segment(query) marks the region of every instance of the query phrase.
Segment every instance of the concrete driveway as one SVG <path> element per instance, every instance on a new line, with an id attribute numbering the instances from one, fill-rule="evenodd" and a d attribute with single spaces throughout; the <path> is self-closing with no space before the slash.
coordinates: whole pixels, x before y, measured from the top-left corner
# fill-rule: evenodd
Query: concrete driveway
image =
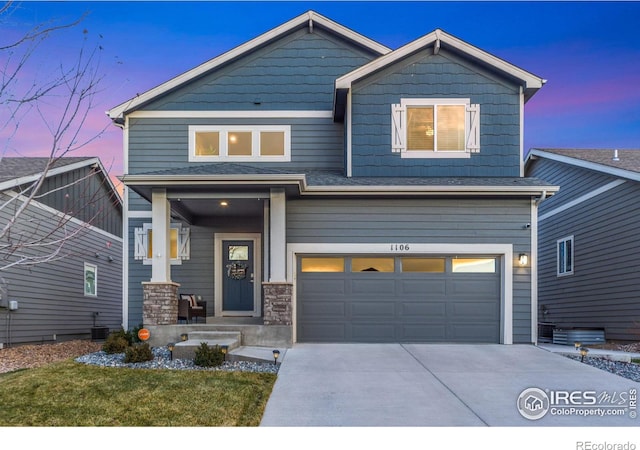
<path id="1" fill-rule="evenodd" d="M 531 345 L 384 344 L 298 344 L 288 350 L 260 426 L 547 426 L 639 426 L 633 398 L 640 384 Z"/>

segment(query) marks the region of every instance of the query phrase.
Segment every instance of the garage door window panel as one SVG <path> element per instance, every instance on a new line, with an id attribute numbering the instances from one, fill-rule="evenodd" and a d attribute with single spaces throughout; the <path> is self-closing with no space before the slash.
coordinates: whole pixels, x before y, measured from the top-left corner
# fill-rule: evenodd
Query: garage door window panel
<path id="1" fill-rule="evenodd" d="M 345 260 L 341 257 L 304 257 L 301 261 L 301 271 L 307 273 L 337 273 L 344 272 L 345 266 Z"/>
<path id="2" fill-rule="evenodd" d="M 496 258 L 452 258 L 452 271 L 455 273 L 496 273 Z"/>
<path id="3" fill-rule="evenodd" d="M 358 257 L 356 258 L 352 258 L 351 271 L 354 272 L 395 272 L 395 259 L 392 257 Z"/>
<path id="4" fill-rule="evenodd" d="M 445 258 L 401 258 L 401 271 L 407 273 L 445 273 Z"/>

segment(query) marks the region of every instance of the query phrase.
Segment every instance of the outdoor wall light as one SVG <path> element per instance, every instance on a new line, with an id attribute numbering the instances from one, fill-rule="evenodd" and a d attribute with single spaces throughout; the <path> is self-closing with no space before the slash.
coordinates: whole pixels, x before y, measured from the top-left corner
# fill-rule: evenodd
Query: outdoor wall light
<path id="1" fill-rule="evenodd" d="M 527 265 L 528 261 L 528 255 L 524 253 L 520 253 L 522 254 L 519 254 L 519 261 L 520 265 L 524 266 Z"/>
<path id="2" fill-rule="evenodd" d="M 180 337 L 182 341 L 186 341 L 188 338 L 188 334 L 184 333 L 180 335 Z"/>
<path id="3" fill-rule="evenodd" d="M 574 346 L 576 350 L 580 350 L 581 346 L 582 346 L 581 342 L 576 341 L 575 343 L 574 341 Z"/>
<path id="4" fill-rule="evenodd" d="M 274 364 L 277 364 L 277 360 L 280 355 L 280 351 L 276 349 L 277 350 L 273 350 Z"/>
<path id="5" fill-rule="evenodd" d="M 170 353 L 170 360 L 174 359 L 173 358 L 173 350 L 175 349 L 175 345 L 174 343 L 170 343 L 166 345 Z"/>
<path id="6" fill-rule="evenodd" d="M 583 347 L 581 347 L 580 350 L 581 358 L 581 362 L 584 362 L 584 359 L 587 355 L 589 351 L 587 348 Z"/>
<path id="7" fill-rule="evenodd" d="M 223 360 L 226 361 L 226 355 L 228 352 L 228 346 L 224 345 L 222 346 L 221 347 L 221 351 L 223 354 Z"/>

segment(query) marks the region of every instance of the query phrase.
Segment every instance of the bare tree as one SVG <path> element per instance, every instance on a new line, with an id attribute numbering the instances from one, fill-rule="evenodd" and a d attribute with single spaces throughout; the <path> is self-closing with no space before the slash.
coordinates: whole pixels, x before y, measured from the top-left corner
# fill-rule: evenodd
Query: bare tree
<path id="1" fill-rule="evenodd" d="M 83 227 L 71 226 L 70 218 L 82 205 L 54 220 L 53 228 L 34 223 L 26 212 L 32 202 L 51 193 L 45 191 L 47 175 L 59 162 L 98 138 L 106 128 L 87 136 L 86 125 L 103 77 L 100 72 L 100 53 L 102 49 L 98 38 L 94 40 L 86 29 L 80 30 L 84 16 L 72 22 L 60 23 L 53 20 L 37 24 L 25 32 L 13 34 L 9 25 L 20 5 L 9 1 L 0 7 L 0 67 L 0 130 L 5 138 L 0 158 L 13 154 L 22 155 L 25 149 L 15 148 L 13 143 L 23 133 L 29 133 L 34 120 L 47 131 L 37 150 L 47 159 L 36 179 L 9 192 L 0 193 L 0 212 L 3 218 L 0 222 L 0 271 L 16 265 L 32 265 L 67 257 L 71 251 L 66 244 L 83 231 Z M 69 63 L 57 62 L 51 69 L 45 62 L 55 61 L 56 55 L 43 54 L 42 47 L 60 34 L 77 31 L 80 44 L 74 60 Z M 75 203 L 90 204 L 92 192 L 87 199 L 75 199 Z M 80 183 L 87 180 L 76 180 L 72 183 Z M 46 74 L 41 72 L 46 65 Z"/>

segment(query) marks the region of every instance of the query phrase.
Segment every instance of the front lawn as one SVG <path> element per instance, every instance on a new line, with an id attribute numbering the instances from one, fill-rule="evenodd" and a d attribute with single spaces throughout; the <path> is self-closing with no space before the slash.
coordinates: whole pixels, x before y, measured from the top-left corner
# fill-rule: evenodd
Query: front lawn
<path id="1" fill-rule="evenodd" d="M 246 426 L 258 426 L 277 376 L 265 373 L 233 372 L 190 370 L 164 370 L 113 368 L 87 365 L 68 360 L 39 368 L 22 370 L 0 375 L 0 403 L 2 410 L 0 417 L 0 426 L 45 426 L 49 427 L 104 426 L 144 427 L 211 426 L 229 427 Z"/>

